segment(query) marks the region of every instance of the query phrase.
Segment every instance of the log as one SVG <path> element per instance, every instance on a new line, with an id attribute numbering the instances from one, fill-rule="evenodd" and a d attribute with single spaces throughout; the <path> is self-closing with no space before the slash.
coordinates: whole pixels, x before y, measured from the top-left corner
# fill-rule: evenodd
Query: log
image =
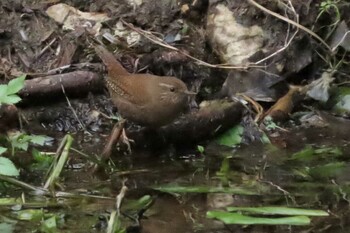
<path id="1" fill-rule="evenodd" d="M 0 135 L 3 134 L 4 134 L 9 130 L 15 128 L 19 126 L 19 121 L 18 110 L 15 105 L 0 104 Z"/>
<path id="2" fill-rule="evenodd" d="M 241 119 L 244 107 L 239 103 L 226 100 L 215 100 L 213 101 L 206 101 L 204 106 L 202 106 L 199 110 L 184 115 L 178 120 L 168 125 L 155 130 L 144 128 L 140 130 L 134 130 L 128 129 L 127 134 L 129 138 L 135 141 L 135 145 L 131 147 L 142 148 L 146 147 L 155 148 L 160 148 L 172 144 L 180 146 L 192 145 L 201 141 L 215 137 L 239 123 Z"/>
<path id="3" fill-rule="evenodd" d="M 42 99 L 55 97 L 59 96 L 63 96 L 62 85 L 67 95 L 81 96 L 86 94 L 90 92 L 94 92 L 101 91 L 104 85 L 102 80 L 97 73 L 92 72 L 88 71 L 75 71 L 68 73 L 47 76 L 43 77 L 40 77 L 25 81 L 25 87 L 18 93 L 22 98 L 29 99 Z"/>

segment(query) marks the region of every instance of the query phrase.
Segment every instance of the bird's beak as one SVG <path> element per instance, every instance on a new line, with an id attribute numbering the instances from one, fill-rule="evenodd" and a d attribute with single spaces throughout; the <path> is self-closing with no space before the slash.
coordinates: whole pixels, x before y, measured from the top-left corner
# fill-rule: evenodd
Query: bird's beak
<path id="1" fill-rule="evenodd" d="M 185 91 L 184 92 L 184 93 L 190 96 L 193 96 L 197 94 L 196 92 L 192 92 L 192 91 L 187 90 Z"/>

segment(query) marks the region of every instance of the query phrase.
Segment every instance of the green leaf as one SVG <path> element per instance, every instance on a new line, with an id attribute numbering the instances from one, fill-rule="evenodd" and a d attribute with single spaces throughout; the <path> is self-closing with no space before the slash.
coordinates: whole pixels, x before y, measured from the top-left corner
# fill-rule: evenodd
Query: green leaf
<path id="1" fill-rule="evenodd" d="M 16 212 L 17 216 L 17 219 L 21 220 L 34 221 L 38 221 L 42 219 L 44 217 L 44 213 L 42 209 L 27 209 L 25 210 L 21 210 Z"/>
<path id="2" fill-rule="evenodd" d="M 53 161 L 54 157 L 49 155 L 51 154 L 50 153 L 46 153 L 36 150 L 38 149 L 33 148 L 32 150 L 32 154 L 35 161 L 39 163 L 49 163 L 49 164 Z"/>
<path id="3" fill-rule="evenodd" d="M 7 85 L 0 85 L 0 99 L 4 96 L 6 96 L 7 89 Z"/>
<path id="4" fill-rule="evenodd" d="M 226 209 L 230 212 L 234 212 L 238 211 L 247 212 L 251 214 L 255 214 L 274 215 L 295 215 L 314 216 L 329 216 L 329 215 L 326 211 L 320 210 L 301 209 L 299 208 L 279 207 L 229 207 Z"/>
<path id="5" fill-rule="evenodd" d="M 35 163 L 33 163 L 32 162 L 31 167 L 37 170 L 38 169 L 45 169 L 49 168 L 52 163 L 54 159 L 54 157 L 49 154 L 51 153 L 45 153 L 41 152 L 34 148 L 32 150 L 32 154 L 35 161 Z"/>
<path id="6" fill-rule="evenodd" d="M 14 149 L 18 149 L 22 150 L 27 151 L 30 142 L 31 143 L 43 146 L 45 144 L 44 143 L 50 140 L 52 140 L 52 138 L 47 136 L 41 135 L 29 135 L 22 133 L 18 133 L 11 135 L 9 138 L 9 140 L 14 152 Z"/>
<path id="7" fill-rule="evenodd" d="M 242 139 L 242 136 L 244 129 L 241 125 L 238 125 L 227 131 L 218 138 L 217 141 L 220 145 L 231 146 L 229 147 L 235 146 L 241 143 Z"/>
<path id="8" fill-rule="evenodd" d="M 332 111 L 339 115 L 348 115 L 350 111 L 350 88 L 348 87 L 337 87 L 335 91 L 329 102 L 330 106 L 332 105 Z"/>
<path id="9" fill-rule="evenodd" d="M 333 162 L 335 163 L 330 163 L 323 165 L 318 166 L 310 168 L 309 173 L 312 177 L 317 178 L 333 178 L 338 176 L 344 172 L 346 167 L 347 167 L 345 162 Z"/>
<path id="10" fill-rule="evenodd" d="M 124 212 L 125 210 L 130 211 L 130 210 L 137 211 L 137 212 L 142 209 L 147 209 L 153 202 L 153 200 L 151 196 L 150 195 L 146 195 L 137 200 L 133 200 L 127 201 L 127 202 L 123 204 L 123 208 Z"/>
<path id="11" fill-rule="evenodd" d="M 309 161 L 313 159 L 315 150 L 314 149 L 312 146 L 308 145 L 304 148 L 304 149 L 298 152 L 293 154 L 290 159 L 295 160 L 305 161 Z"/>
<path id="12" fill-rule="evenodd" d="M 7 148 L 1 147 L 0 145 L 0 155 L 7 151 Z"/>
<path id="13" fill-rule="evenodd" d="M 231 157 L 225 157 L 222 162 L 221 164 L 220 171 L 217 172 L 217 175 L 227 175 L 230 171 L 230 162 L 229 164 Z"/>
<path id="14" fill-rule="evenodd" d="M 51 216 L 53 217 L 49 218 L 42 222 L 41 228 L 41 232 L 50 233 L 58 232 L 57 231 L 57 227 L 56 216 Z"/>
<path id="15" fill-rule="evenodd" d="M 267 130 L 273 130 L 277 128 L 278 128 L 277 124 L 274 122 L 271 116 L 267 116 L 266 118 L 265 116 L 264 123 Z"/>
<path id="16" fill-rule="evenodd" d="M 14 231 L 15 227 L 16 224 L 14 223 L 10 224 L 12 223 L 3 222 L 1 223 L 0 224 L 0 232 L 3 233 L 11 233 L 16 232 Z"/>
<path id="17" fill-rule="evenodd" d="M 0 198 L 0 206 L 5 205 L 5 206 L 7 205 L 11 205 L 22 204 L 20 200 L 21 199 L 13 198 Z"/>
<path id="18" fill-rule="evenodd" d="M 11 146 L 12 144 L 13 148 L 20 149 L 20 150 L 27 151 L 29 144 L 27 141 L 17 140 L 13 141 L 11 141 Z"/>
<path id="19" fill-rule="evenodd" d="M 0 102 L 6 104 L 14 104 L 19 102 L 20 100 L 21 102 L 21 98 L 19 96 L 15 95 L 10 95 L 8 96 L 3 96 L 3 98 L 1 98 Z"/>
<path id="20" fill-rule="evenodd" d="M 36 144 L 42 146 L 46 143 L 45 142 L 52 140 L 52 138 L 44 135 L 30 135 L 30 142 L 34 144 Z"/>
<path id="21" fill-rule="evenodd" d="M 0 104 L 13 104 L 17 103 L 22 99 L 17 95 L 16 95 L 20 89 L 21 90 L 24 86 L 24 83 L 25 75 L 24 75 L 10 81 L 7 85 L 0 85 Z"/>
<path id="22" fill-rule="evenodd" d="M 266 133 L 263 133 L 261 138 L 261 142 L 265 144 L 271 144 L 271 142 L 269 138 Z"/>
<path id="23" fill-rule="evenodd" d="M 233 213 L 221 211 L 208 211 L 207 213 L 207 217 L 210 218 L 214 218 L 219 220 L 225 223 L 226 224 L 232 224 L 253 225 L 257 225 L 255 224 L 264 225 L 306 225 L 310 224 L 311 219 L 306 216 L 280 217 L 282 218 L 270 218 L 254 217 L 242 215 L 237 213 Z"/>
<path id="24" fill-rule="evenodd" d="M 315 154 L 330 154 L 336 156 L 341 156 L 343 154 L 342 150 L 338 147 L 322 147 L 324 148 L 315 149 Z"/>
<path id="25" fill-rule="evenodd" d="M 197 145 L 197 151 L 202 154 L 203 154 L 205 150 L 203 146 L 199 145 Z"/>
<path id="26" fill-rule="evenodd" d="M 24 86 L 24 82 L 26 75 L 23 75 L 19 77 L 11 80 L 7 85 L 7 89 L 6 94 L 9 95 L 17 94 Z"/>
<path id="27" fill-rule="evenodd" d="M 318 159 L 341 156 L 343 153 L 340 148 L 336 147 L 330 147 L 314 148 L 314 147 L 310 145 L 306 145 L 305 148 L 300 151 L 293 154 L 290 159 L 293 160 L 298 160 L 304 162 L 309 162 L 313 160 Z"/>
<path id="28" fill-rule="evenodd" d="M 0 175 L 11 176 L 17 176 L 19 175 L 19 171 L 18 170 L 10 159 L 4 157 L 0 157 Z"/>

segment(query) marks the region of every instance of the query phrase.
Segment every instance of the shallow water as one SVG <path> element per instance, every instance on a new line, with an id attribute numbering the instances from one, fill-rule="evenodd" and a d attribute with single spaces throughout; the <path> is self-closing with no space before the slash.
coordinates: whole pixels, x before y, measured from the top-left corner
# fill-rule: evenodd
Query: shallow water
<path id="1" fill-rule="evenodd" d="M 209 144 L 203 155 L 193 149 L 183 150 L 172 148 L 165 151 L 149 152 L 136 151 L 131 155 L 124 155 L 116 152 L 112 157 L 116 170 L 109 176 L 101 177 L 92 174 L 89 161 L 72 151 L 68 165 L 62 174 L 60 182 L 66 192 L 92 194 L 111 198 L 107 200 L 95 198 L 79 197 L 75 198 L 39 199 L 38 203 L 49 202 L 58 206 L 42 208 L 48 213 L 54 213 L 62 216 L 59 226 L 60 232 L 105 232 L 104 226 L 109 212 L 113 210 L 115 199 L 121 188 L 123 179 L 127 178 L 126 185 L 128 189 L 124 202 L 137 199 L 145 195 L 150 195 L 155 202 L 142 216 L 139 229 L 136 219 L 128 217 L 122 217 L 124 225 L 138 230 L 129 232 L 187 232 L 286 232 L 348 232 L 349 224 L 348 203 L 349 181 L 349 146 L 345 136 L 338 137 L 327 128 L 300 128 L 281 135 L 284 148 L 258 143 L 233 149 Z M 330 217 L 312 217 L 311 226 L 256 226 L 224 225 L 218 221 L 214 221 L 205 217 L 208 210 L 222 209 L 228 206 L 286 206 L 329 211 Z M 206 191 L 199 193 L 171 194 L 154 190 L 153 187 L 165 185 L 197 186 L 214 187 L 239 187 L 245 190 L 255 191 L 255 195 L 247 194 L 213 193 Z M 6 232 L 30 232 L 40 227 L 40 221 L 18 221 L 9 206 L 0 207 L 2 223 L 13 227 Z M 343 154 L 335 155 L 330 152 L 318 154 L 309 161 L 290 159 L 294 153 L 301 151 L 307 147 L 315 149 L 338 147 Z M 90 155 L 101 151 L 103 139 L 94 139 L 89 142 L 84 142 L 82 135 L 75 135 L 75 143 L 74 147 Z M 21 180 L 40 186 L 44 178 L 37 173 L 23 172 Z M 318 170 L 320 165 L 326 165 L 330 163 L 342 163 L 341 169 L 334 172 L 327 170 Z M 14 188 L 0 194 L 1 196 L 21 197 L 22 189 Z M 30 202 L 39 198 L 27 193 L 26 200 Z"/>

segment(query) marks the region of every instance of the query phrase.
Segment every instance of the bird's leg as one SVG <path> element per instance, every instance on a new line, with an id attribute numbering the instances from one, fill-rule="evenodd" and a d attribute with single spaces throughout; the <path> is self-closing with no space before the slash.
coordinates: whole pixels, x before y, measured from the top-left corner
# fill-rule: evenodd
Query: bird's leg
<path id="1" fill-rule="evenodd" d="M 113 146 L 116 142 L 118 142 L 124 130 L 125 120 L 121 119 L 118 123 L 117 122 L 114 126 L 111 133 L 110 137 L 107 142 L 102 153 L 101 158 L 103 161 L 107 161 L 110 158 Z"/>
<path id="2" fill-rule="evenodd" d="M 123 127 L 121 137 L 120 136 L 120 141 L 126 145 L 127 147 L 127 151 L 130 155 L 131 151 L 132 153 L 131 149 L 130 142 L 134 143 L 134 140 L 128 138 L 126 134 L 125 127 Z"/>
<path id="3" fill-rule="evenodd" d="M 127 152 L 130 153 L 131 153 L 131 149 L 130 142 L 135 142 L 132 140 L 127 138 L 125 131 L 125 126 L 126 120 L 124 119 L 120 119 L 114 126 L 111 133 L 109 138 L 106 144 L 102 153 L 101 159 L 105 162 L 106 161 L 110 158 L 112 151 L 114 145 L 119 141 L 127 146 Z"/>
<path id="4" fill-rule="evenodd" d="M 100 163 L 96 163 L 93 169 L 93 172 L 95 173 L 99 173 L 102 171 L 104 175 L 105 173 L 105 166 L 110 158 L 112 152 L 113 146 L 120 138 L 122 134 L 123 129 L 124 131 L 125 120 L 122 120 L 117 123 L 114 126 L 111 133 L 109 138 L 105 146 L 101 155 Z"/>
<path id="5" fill-rule="evenodd" d="M 119 141 L 120 141 L 126 145 L 128 153 L 131 153 L 131 149 L 130 142 L 135 142 L 127 137 L 125 132 L 125 128 L 124 128 L 126 120 L 125 119 L 121 119 L 120 121 L 115 124 L 113 128 L 109 138 L 106 144 L 102 153 L 101 154 L 101 163 L 95 165 L 93 170 L 94 172 L 98 172 L 102 170 L 103 169 L 103 165 L 107 163 L 107 162 L 110 158 L 112 151 L 114 145 Z"/>

